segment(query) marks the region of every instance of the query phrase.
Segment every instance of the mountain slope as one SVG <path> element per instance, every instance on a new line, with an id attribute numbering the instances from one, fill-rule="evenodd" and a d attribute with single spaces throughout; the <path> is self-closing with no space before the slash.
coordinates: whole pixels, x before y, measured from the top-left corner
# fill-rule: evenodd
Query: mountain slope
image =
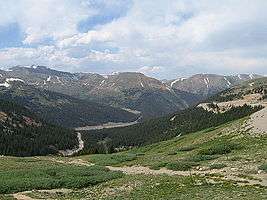
<path id="1" fill-rule="evenodd" d="M 36 88 L 33 86 L 25 84 L 23 80 L 12 78 L 2 78 L 0 86 L 0 99 L 9 100 L 13 100 L 18 104 L 26 107 L 40 118 L 44 119 L 45 121 L 49 123 L 67 127 L 78 127 L 83 126 L 100 124 L 110 122 L 125 122 L 137 120 L 138 116 L 132 113 L 119 109 L 108 106 L 106 106 L 96 103 L 78 99 L 62 94 L 54 92 Z"/>
<path id="2" fill-rule="evenodd" d="M 33 66 L 31 67 L 14 67 L 6 71 L 2 71 L 1 73 L 3 77 L 12 77 L 22 79 L 28 84 L 40 88 L 68 95 L 81 99 L 97 102 L 117 107 L 135 110 L 142 112 L 143 118 L 150 118 L 167 114 L 186 108 L 199 101 L 198 95 L 173 89 L 156 79 L 148 77 L 140 73 L 128 72 L 104 76 L 98 74 L 84 73 L 75 73 L 61 72 L 40 66 Z"/>
<path id="3" fill-rule="evenodd" d="M 188 78 L 182 78 L 170 81 L 167 84 L 172 88 L 179 89 L 179 90 L 188 92 L 202 96 L 202 98 L 205 98 L 213 95 L 226 89 L 230 88 L 243 82 L 249 80 L 260 78 L 261 76 L 253 74 L 247 75 L 248 74 L 243 74 L 232 76 L 225 76 L 213 74 L 198 74 Z"/>
<path id="4" fill-rule="evenodd" d="M 221 102 L 225 101 L 229 101 L 239 99 L 243 99 L 248 95 L 257 95 L 263 99 L 266 99 L 267 89 L 267 77 L 263 77 L 263 78 L 256 79 L 254 80 L 250 80 L 236 86 L 228 89 L 228 90 L 223 91 L 214 96 L 209 99 L 211 101 Z"/>
<path id="5" fill-rule="evenodd" d="M 26 83 L 35 87 L 68 95 L 79 99 L 88 100 L 112 106 L 134 110 L 141 112 L 144 119 L 148 119 L 166 115 L 189 107 L 196 104 L 210 96 L 222 91 L 233 86 L 249 79 L 261 77 L 257 75 L 249 75 L 225 76 L 210 74 L 200 74 L 184 79 L 179 79 L 165 82 L 165 83 L 154 78 L 148 77 L 143 74 L 134 72 L 123 72 L 105 76 L 97 74 L 87 73 L 73 73 L 57 71 L 43 66 L 32 66 L 30 67 L 15 67 L 11 68 L 7 71 L 0 72 L 6 78 L 10 77 L 22 79 Z"/>
<path id="6" fill-rule="evenodd" d="M 73 131 L 69 130 L 59 127 L 46 124 L 45 122 L 39 119 L 27 109 L 11 102 L 0 100 L 0 155 L 24 156 L 41 155 L 54 154 L 58 152 L 58 150 L 65 149 L 70 149 L 74 147 L 78 144 L 76 133 Z"/>

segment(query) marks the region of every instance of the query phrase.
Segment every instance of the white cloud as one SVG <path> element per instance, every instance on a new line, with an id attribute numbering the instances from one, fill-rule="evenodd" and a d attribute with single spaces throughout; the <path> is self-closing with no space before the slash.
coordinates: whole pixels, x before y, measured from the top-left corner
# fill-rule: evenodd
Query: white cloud
<path id="1" fill-rule="evenodd" d="M 143 66 L 145 67 L 141 67 L 138 71 L 143 72 L 141 73 L 146 73 L 157 72 L 161 70 L 161 67 L 159 66 Z"/>
<path id="2" fill-rule="evenodd" d="M 38 43 L 42 41 L 47 38 L 55 40 L 70 36 L 77 33 L 77 25 L 81 20 L 85 19 L 91 15 L 94 11 L 90 9 L 87 5 L 83 4 L 84 1 L 80 0 L 37 0 L 10 0 L 6 1 L 0 1 L 0 9 L 1 15 L 4 15 L 4 19 L 0 20 L 0 24 L 7 24 L 11 22 L 17 22 L 21 28 L 25 33 L 26 36 L 23 42 L 26 44 Z"/>
<path id="3" fill-rule="evenodd" d="M 64 66 L 69 70 L 89 70 L 99 72 L 112 70 L 117 71 L 140 71 L 166 77 L 180 75 L 181 73 L 216 72 L 258 72 L 266 73 L 267 56 L 261 52 L 266 52 L 267 41 L 266 37 L 267 23 L 267 15 L 266 11 L 267 1 L 263 0 L 246 1 L 242 0 L 152 0 L 135 0 L 126 14 L 107 23 L 101 24 L 84 33 L 78 32 L 77 27 L 80 21 L 87 19 L 94 15 L 108 11 L 107 7 L 111 6 L 110 12 L 116 12 L 114 5 L 123 3 L 125 1 L 101 1 L 102 9 L 92 5 L 99 1 L 91 0 L 18 0 L 0 1 L 0 10 L 2 14 L 0 25 L 17 22 L 25 33 L 24 44 L 36 44 L 37 48 L 10 48 L 0 52 L 0 64 L 38 63 L 55 66 L 59 65 Z M 38 44 L 45 43 L 46 38 L 54 40 L 51 44 Z"/>

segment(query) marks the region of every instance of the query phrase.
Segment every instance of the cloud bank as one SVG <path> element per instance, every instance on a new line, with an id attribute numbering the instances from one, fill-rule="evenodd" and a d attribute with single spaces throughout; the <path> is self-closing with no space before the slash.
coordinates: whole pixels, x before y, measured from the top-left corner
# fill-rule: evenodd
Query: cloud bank
<path id="1" fill-rule="evenodd" d="M 138 71 L 161 78 L 170 78 L 198 73 L 267 73 L 267 57 L 266 53 L 267 47 L 267 1 L 262 0 L 139 0 L 11 0 L 0 2 L 0 66 L 5 67 L 15 65 L 29 65 L 33 64 L 46 65 L 56 69 L 71 71 L 82 71 L 104 73 L 110 73 L 114 71 Z"/>

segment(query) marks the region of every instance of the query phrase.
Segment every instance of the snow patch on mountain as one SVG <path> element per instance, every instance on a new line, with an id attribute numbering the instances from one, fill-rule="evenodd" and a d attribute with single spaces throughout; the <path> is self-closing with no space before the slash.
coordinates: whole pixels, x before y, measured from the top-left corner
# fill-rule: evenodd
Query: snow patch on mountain
<path id="1" fill-rule="evenodd" d="M 23 82 L 24 84 L 24 80 L 16 78 L 6 78 L 5 82 L 4 83 L 0 83 L 1 88 L 2 87 L 6 87 L 6 88 L 10 87 L 10 82 L 19 81 L 19 82 Z"/>
<path id="2" fill-rule="evenodd" d="M 17 81 L 25 83 L 25 81 L 21 79 L 17 78 L 6 78 L 6 82 L 10 82 Z"/>
<path id="3" fill-rule="evenodd" d="M 207 88 L 209 88 L 209 79 L 208 78 L 204 78 L 204 82 L 205 82 Z"/>
<path id="4" fill-rule="evenodd" d="M 180 78 L 178 79 L 177 79 L 171 82 L 171 86 L 172 88 L 174 84 L 180 81 L 186 80 L 188 78 Z"/>
<path id="5" fill-rule="evenodd" d="M 51 81 L 51 76 L 49 76 L 46 81 L 49 82 Z"/>
<path id="6" fill-rule="evenodd" d="M 226 77 L 225 78 L 224 76 L 224 79 L 227 83 L 229 88 L 232 84 Z"/>
<path id="7" fill-rule="evenodd" d="M 2 83 L 0 83 L 0 87 L 6 87 L 6 88 L 10 87 L 10 84 L 6 82 Z"/>
<path id="8" fill-rule="evenodd" d="M 100 84 L 101 87 L 105 82 L 105 80 L 102 80 Z"/>

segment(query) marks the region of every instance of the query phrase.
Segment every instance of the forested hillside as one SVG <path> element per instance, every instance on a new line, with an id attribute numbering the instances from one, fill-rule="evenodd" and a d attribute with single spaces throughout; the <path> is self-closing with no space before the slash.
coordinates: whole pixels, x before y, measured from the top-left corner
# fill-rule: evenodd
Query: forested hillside
<path id="1" fill-rule="evenodd" d="M 90 153 L 107 153 L 112 152 L 119 148 L 147 145 L 152 143 L 169 139 L 178 136 L 208 128 L 217 126 L 228 122 L 234 120 L 247 116 L 261 109 L 261 107 L 251 107 L 246 105 L 241 107 L 235 107 L 224 113 L 219 113 L 209 112 L 201 108 L 194 108 L 188 109 L 181 111 L 174 115 L 166 117 L 150 120 L 143 123 L 127 127 L 121 128 L 107 129 L 99 130 L 95 130 L 87 132 L 83 132 L 83 138 L 85 141 L 85 152 Z"/>
<path id="2" fill-rule="evenodd" d="M 55 126 L 49 125 L 44 122 L 40 120 L 33 114 L 29 110 L 14 103 L 1 100 L 0 103 L 0 155 L 25 156 L 41 155 L 54 154 L 58 152 L 58 150 L 65 149 L 70 149 L 75 147 L 78 143 L 77 139 L 77 135 L 74 131 Z"/>
<path id="3" fill-rule="evenodd" d="M 47 122 L 56 125 L 67 127 L 78 127 L 83 126 L 100 124 L 110 122 L 127 122 L 136 120 L 138 116 L 134 114 L 121 109 L 115 108 L 108 106 L 89 101 L 79 99 L 66 95 L 54 92 L 36 88 L 33 86 L 28 85 L 20 81 L 14 81 L 7 83 L 10 85 L 7 87 L 0 87 L 0 99 L 9 101 L 11 100 L 15 102 L 20 105 L 27 107 L 31 112 L 35 113 L 38 117 L 43 119 Z"/>

